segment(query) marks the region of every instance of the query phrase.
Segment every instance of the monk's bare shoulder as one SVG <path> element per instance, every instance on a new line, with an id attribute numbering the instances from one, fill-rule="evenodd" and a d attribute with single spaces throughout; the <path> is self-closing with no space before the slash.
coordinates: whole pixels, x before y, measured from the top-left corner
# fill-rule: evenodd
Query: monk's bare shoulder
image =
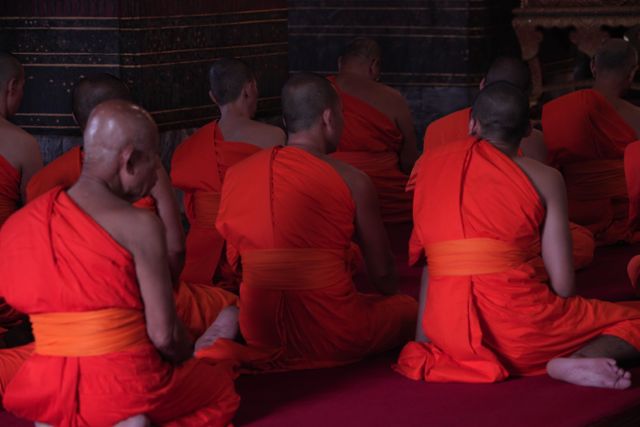
<path id="1" fill-rule="evenodd" d="M 353 196 L 356 201 L 359 196 L 364 195 L 375 194 L 375 188 L 371 180 L 367 174 L 356 168 L 346 163 L 328 156 L 325 156 L 324 160 L 332 166 L 342 177 L 349 188 Z"/>
<path id="2" fill-rule="evenodd" d="M 21 169 L 25 164 L 30 162 L 35 157 L 40 160 L 40 148 L 35 138 L 27 132 L 17 126 L 5 121 L 4 123 L 0 124 L 0 154 L 10 163 L 16 168 Z"/>
<path id="3" fill-rule="evenodd" d="M 559 197 L 566 197 L 565 185 L 563 177 L 559 170 L 544 164 L 534 159 L 526 157 L 518 157 L 513 160 L 517 163 L 529 178 L 541 197 L 545 203 L 548 200 Z"/>
<path id="4" fill-rule="evenodd" d="M 263 148 L 268 148 L 284 144 L 286 140 L 286 136 L 283 130 L 279 127 L 253 120 L 251 120 L 249 127 L 251 131 L 252 143 Z"/>
<path id="5" fill-rule="evenodd" d="M 533 129 L 531 133 L 528 137 L 522 139 L 520 146 L 524 155 L 528 157 L 539 161 L 540 162 L 544 163 L 547 161 L 548 151 L 544 141 L 544 137 L 542 131 L 537 129 Z"/>

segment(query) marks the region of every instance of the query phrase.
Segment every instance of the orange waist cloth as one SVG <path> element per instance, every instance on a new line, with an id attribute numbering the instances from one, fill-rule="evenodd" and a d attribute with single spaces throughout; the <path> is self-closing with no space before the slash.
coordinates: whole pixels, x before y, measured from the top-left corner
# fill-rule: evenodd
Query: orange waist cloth
<path id="1" fill-rule="evenodd" d="M 617 160 L 593 160 L 568 164 L 562 166 L 562 171 L 565 178 L 567 189 L 568 198 L 579 200 L 598 200 L 619 197 L 627 197 L 627 187 L 625 178 L 624 163 L 622 159 Z"/>
<path id="2" fill-rule="evenodd" d="M 425 245 L 429 275 L 434 276 L 466 276 L 498 273 L 510 270 L 519 266 L 526 262 L 529 257 L 527 252 L 503 241 L 487 238 L 472 238 L 446 241 Z"/>
<path id="3" fill-rule="evenodd" d="M 194 193 L 193 200 L 193 205 L 195 221 L 195 225 L 202 227 L 215 228 L 215 223 L 217 218 L 220 205 L 220 193 L 212 192 L 206 192 L 198 191 Z"/>
<path id="4" fill-rule="evenodd" d="M 338 250 L 311 248 L 292 248 L 290 249 L 271 249 L 250 251 L 242 254 L 243 274 L 243 285 L 258 287 L 273 290 L 306 290 L 326 288 L 351 277 L 352 253 L 350 249 Z"/>
<path id="5" fill-rule="evenodd" d="M 147 335 L 143 312 L 139 310 L 113 308 L 100 310 L 81 312 L 61 312 L 37 314 L 30 314 L 35 340 L 35 353 L 42 355 L 68 357 L 97 356 L 124 351 L 145 343 L 149 342 Z"/>

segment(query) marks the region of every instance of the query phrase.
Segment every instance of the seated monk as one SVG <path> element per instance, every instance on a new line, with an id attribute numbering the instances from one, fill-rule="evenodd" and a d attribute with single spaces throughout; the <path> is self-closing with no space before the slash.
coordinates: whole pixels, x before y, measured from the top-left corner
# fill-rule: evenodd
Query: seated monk
<path id="1" fill-rule="evenodd" d="M 546 104 L 543 109 L 542 123 L 552 165 L 559 168 L 563 175 L 567 186 L 569 213 L 571 220 L 587 227 L 595 234 L 597 244 L 604 245 L 621 241 L 635 242 L 640 240 L 640 230 L 630 217 L 640 201 L 640 188 L 634 188 L 626 179 L 640 164 L 640 150 L 630 150 L 640 135 L 640 109 L 620 98 L 633 81 L 637 68 L 638 59 L 636 51 L 629 43 L 619 39 L 612 39 L 605 42 L 592 60 L 592 69 L 595 79 L 593 89 L 580 90 L 558 98 Z"/>
<path id="2" fill-rule="evenodd" d="M 429 124 L 424 136 L 424 152 L 436 149 L 444 144 L 463 139 L 468 136 L 471 108 L 468 107 L 445 116 Z M 508 57 L 500 57 L 494 61 L 480 84 L 480 89 L 489 84 L 499 81 L 503 81 L 513 84 L 529 96 L 531 89 L 531 76 L 529 67 L 520 59 Z M 570 223 L 570 227 L 573 244 L 573 252 L 574 268 L 579 269 L 584 268 L 592 262 L 595 249 L 595 241 L 591 232 L 586 228 L 574 223 Z M 547 151 L 544 141 L 542 132 L 533 128 L 531 134 L 520 141 L 520 150 L 522 155 L 532 158 L 544 163 L 547 157 Z M 415 174 L 412 174 L 407 188 L 411 190 L 415 184 Z M 543 269 L 543 264 L 538 267 Z M 417 165 L 415 170 L 420 169 Z"/>
<path id="3" fill-rule="evenodd" d="M 332 156 L 365 172 L 371 179 L 377 191 L 384 223 L 411 222 L 412 195 L 405 192 L 405 186 L 410 172 L 417 157 L 417 147 L 412 116 L 406 101 L 399 92 L 379 82 L 381 56 L 379 47 L 374 40 L 359 38 L 350 43 L 339 60 L 337 76 L 329 77 L 342 100 L 344 116 L 344 131 L 337 149 Z"/>
<path id="4" fill-rule="evenodd" d="M 3 401 L 5 408 L 17 416 L 49 425 L 113 425 L 122 421 L 136 425 L 152 425 L 224 426 L 229 423 L 240 401 L 234 390 L 231 368 L 207 359 L 191 357 L 203 342 L 194 345 L 176 314 L 162 221 L 149 211 L 132 207 L 132 202 L 148 195 L 157 178 L 159 143 L 157 127 L 147 112 L 125 101 L 111 100 L 96 106 L 89 119 L 84 134 L 84 161 L 81 177 L 68 191 L 57 187 L 26 206 L 9 220 L 0 233 L 0 274 L 3 278 L 0 290 L 11 304 L 30 315 L 35 335 L 35 350 L 8 386 Z M 237 318 L 233 308 L 226 308 L 212 327 L 219 337 L 230 338 L 235 332 Z M 207 336 L 205 342 L 215 341 L 215 337 Z"/>
<path id="5" fill-rule="evenodd" d="M 566 194 L 562 177 L 558 171 L 535 160 L 517 154 L 520 141 L 530 131 L 528 96 L 504 81 L 485 86 L 472 106 L 472 136 L 449 144 L 447 148 L 426 152 L 421 162 L 415 191 L 414 223 L 422 253 L 426 255 L 428 278 L 423 281 L 420 330 L 415 341 L 405 345 L 395 369 L 409 378 L 431 381 L 494 382 L 513 376 L 537 375 L 546 372 L 554 378 L 579 385 L 622 389 L 631 386 L 630 373 L 618 367 L 617 362 L 637 359 L 640 355 L 640 302 L 611 303 L 575 296 L 574 272 L 571 263 L 571 242 L 567 218 Z M 548 277 L 542 276 L 533 264 L 540 255 L 544 258 Z"/>
<path id="6" fill-rule="evenodd" d="M 165 236 L 178 314 L 194 337 L 201 335 L 224 307 L 236 304 L 237 298 L 232 294 L 221 289 L 214 289 L 203 284 L 180 281 L 179 277 L 184 265 L 185 239 L 180 217 L 179 207 L 167 173 L 162 166 L 159 166 L 157 183 L 151 191 L 151 195 L 135 202 L 134 206 L 151 210 L 158 214 L 165 226 Z M 109 74 L 97 74 L 82 79 L 75 87 L 73 93 L 73 115 L 81 130 L 84 131 L 91 111 L 99 104 L 105 101 L 115 99 L 131 101 L 130 91 L 122 81 Z M 84 154 L 82 148 L 78 146 L 70 150 L 49 164 L 33 177 L 27 188 L 27 196 L 30 201 L 58 186 L 67 189 L 77 181 L 81 172 Z"/>
<path id="7" fill-rule="evenodd" d="M 284 132 L 279 128 L 252 120 L 256 112 L 258 93 L 256 79 L 251 69 L 241 60 L 224 58 L 215 62 L 209 70 L 210 88 L 209 97 L 220 107 L 220 118 L 206 125 L 178 146 L 172 158 L 171 177 L 173 185 L 184 192 L 184 207 L 190 226 L 186 242 L 186 259 L 181 278 L 187 282 L 210 283 L 214 281 L 225 288 L 237 288 L 239 280 L 234 277 L 223 255 L 224 240 L 214 227 L 220 201 L 220 193 L 226 170 L 232 165 L 262 149 L 284 144 L 285 140 Z"/>
<path id="8" fill-rule="evenodd" d="M 242 259 L 243 280 L 240 290 L 240 330 L 249 348 L 227 341 L 227 357 L 241 359 L 248 370 L 261 371 L 299 369 L 336 366 L 356 361 L 371 353 L 381 352 L 400 345 L 410 339 L 415 329 L 418 302 L 406 295 L 396 295 L 396 277 L 394 260 L 380 214 L 375 190 L 366 174 L 327 155 L 339 142 L 343 121 L 339 96 L 327 80 L 313 74 L 297 74 L 286 83 L 282 92 L 283 115 L 288 133 L 288 146 L 263 150 L 227 170 L 216 227 L 227 242 L 230 260 Z M 371 281 L 383 295 L 357 293 L 352 279 L 352 266 L 358 255 L 354 236 L 362 249 Z"/>
<path id="9" fill-rule="evenodd" d="M 39 146 L 33 137 L 17 126 L 7 120 L 16 113 L 22 100 L 25 81 L 24 68 L 14 56 L 8 53 L 0 52 L 0 226 L 23 204 L 26 184 L 33 174 L 43 166 Z M 29 325 L 26 316 L 5 303 L 4 299 L 0 298 L 0 398 L 7 383 L 30 352 L 31 346 L 20 346 L 32 340 L 28 331 Z M 14 342 L 6 336 L 16 330 L 25 330 L 29 338 L 20 342 Z"/>

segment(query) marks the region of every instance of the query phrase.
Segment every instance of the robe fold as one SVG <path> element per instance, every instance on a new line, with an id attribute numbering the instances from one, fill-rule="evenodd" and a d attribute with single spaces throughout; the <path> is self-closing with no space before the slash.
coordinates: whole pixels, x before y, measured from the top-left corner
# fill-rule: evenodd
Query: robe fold
<path id="1" fill-rule="evenodd" d="M 344 127 L 341 139 L 336 152 L 331 154 L 331 156 L 347 163 L 366 173 L 371 179 L 378 192 L 381 212 L 383 220 L 388 223 L 409 222 L 411 218 L 412 195 L 405 192 L 405 188 L 408 176 L 400 170 L 399 154 L 403 144 L 403 135 L 394 122 L 377 109 L 365 102 L 341 90 L 335 82 L 335 77 L 329 77 L 342 101 L 344 117 Z"/>
<path id="2" fill-rule="evenodd" d="M 620 241 L 635 242 L 640 240 L 640 234 L 636 225 L 637 207 L 640 202 L 640 186 L 637 182 L 637 166 L 640 162 L 640 149 L 631 147 L 638 138 L 634 130 L 625 121 L 606 98 L 594 90 L 586 89 L 567 94 L 544 105 L 542 116 L 542 123 L 551 163 L 563 173 L 567 188 L 570 220 L 589 228 L 594 234 L 599 245 L 611 244 Z"/>
<path id="3" fill-rule="evenodd" d="M 451 142 L 463 139 L 468 137 L 469 119 L 471 112 L 471 108 L 464 108 L 441 118 L 429 124 L 423 140 L 425 153 L 438 149 Z M 585 267 L 591 263 L 593 259 L 595 248 L 595 241 L 591 232 L 586 228 L 570 221 L 570 228 L 573 244 L 573 260 L 575 269 L 580 269 Z M 417 177 L 417 172 L 420 168 L 421 157 L 416 163 L 407 185 L 407 190 L 411 191 L 415 188 L 415 184 Z M 541 259 L 538 268 L 545 268 Z M 410 258 L 410 262 L 417 263 L 419 260 Z"/>
<path id="4" fill-rule="evenodd" d="M 143 304 L 131 254 L 111 238 L 109 234 L 75 204 L 62 189 L 57 188 L 33 201 L 10 219 L 0 233 L 0 250 L 4 255 L 0 261 L 0 274 L 5 278 L 0 285 L 0 290 L 9 303 L 31 316 L 35 334 L 35 350 L 6 389 L 4 407 L 17 416 L 54 425 L 73 426 L 108 426 L 137 414 L 146 414 L 154 425 L 223 426 L 229 423 L 239 403 L 233 387 L 233 375 L 229 366 L 206 359 L 190 359 L 178 367 L 166 362 L 147 338 Z"/>
<path id="5" fill-rule="evenodd" d="M 171 178 L 173 185 L 184 192 L 183 202 L 190 227 L 186 240 L 186 254 L 185 265 L 181 277 L 185 281 L 201 283 L 211 283 L 217 270 L 220 269 L 221 281 L 217 284 L 226 288 L 237 288 L 240 278 L 234 274 L 224 256 L 224 240 L 215 228 L 215 223 L 219 209 L 221 188 L 226 171 L 232 165 L 259 151 L 259 147 L 246 143 L 225 141 L 216 121 L 214 121 L 199 130 L 177 147 L 172 160 Z"/>
<path id="6" fill-rule="evenodd" d="M 26 195 L 27 203 L 32 201 L 41 195 L 58 186 L 67 189 L 74 185 L 81 175 L 83 160 L 83 149 L 79 146 L 75 146 L 48 164 L 34 175 L 27 184 Z M 147 209 L 151 211 L 155 211 L 155 203 L 152 197 L 148 196 L 134 203 L 134 206 Z"/>
<path id="7" fill-rule="evenodd" d="M 225 341 L 228 358 L 239 357 L 247 370 L 265 371 L 331 367 L 356 361 L 368 354 L 379 352 L 401 345 L 414 335 L 417 308 L 416 300 L 406 295 L 385 296 L 357 293 L 352 279 L 353 265 L 359 254 L 353 242 L 355 205 L 348 187 L 340 175 L 327 163 L 300 149 L 287 147 L 266 150 L 228 169 L 216 226 L 231 250 L 230 261 L 239 253 L 243 269 L 243 282 L 240 288 L 240 328 L 248 347 Z"/>
<path id="8" fill-rule="evenodd" d="M 21 367 L 25 361 L 33 352 L 34 344 L 32 343 L 27 345 L 10 348 L 4 348 L 0 349 L 0 402 L 1 404 L 7 386 Z"/>
<path id="9" fill-rule="evenodd" d="M 415 192 L 414 216 L 415 238 L 412 257 L 426 256 L 430 275 L 422 327 L 431 343 L 410 342 L 402 351 L 395 369 L 409 378 L 432 381 L 491 382 L 502 380 L 512 375 L 535 375 L 544 373 L 546 364 L 552 358 L 570 355 L 601 334 L 617 336 L 640 350 L 640 302 L 619 304 L 577 297 L 563 298 L 557 296 L 545 282 L 548 278 L 536 266 L 540 259 L 541 227 L 546 211 L 535 188 L 519 166 L 489 143 L 471 137 L 450 144 L 446 150 L 437 150 L 425 155 L 420 165 Z"/>

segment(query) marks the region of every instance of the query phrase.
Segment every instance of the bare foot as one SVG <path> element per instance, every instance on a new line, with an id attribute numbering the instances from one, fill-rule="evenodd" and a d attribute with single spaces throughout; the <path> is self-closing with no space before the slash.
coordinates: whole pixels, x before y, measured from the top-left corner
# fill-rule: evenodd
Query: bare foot
<path id="1" fill-rule="evenodd" d="M 203 348 L 211 346 L 217 338 L 224 338 L 231 339 L 235 338 L 238 332 L 238 321 L 239 311 L 237 307 L 233 306 L 229 306 L 222 310 L 216 319 L 200 338 L 196 341 L 194 351 L 196 352 Z"/>
<path id="2" fill-rule="evenodd" d="M 144 415 L 138 415 L 129 418 L 118 423 L 113 427 L 147 427 L 151 425 L 149 419 Z"/>
<path id="3" fill-rule="evenodd" d="M 619 368 L 615 360 L 608 358 L 557 358 L 548 362 L 547 367 L 548 374 L 553 378 L 575 384 L 585 386 L 619 389 L 625 389 L 631 386 L 631 374 L 623 369 Z"/>

